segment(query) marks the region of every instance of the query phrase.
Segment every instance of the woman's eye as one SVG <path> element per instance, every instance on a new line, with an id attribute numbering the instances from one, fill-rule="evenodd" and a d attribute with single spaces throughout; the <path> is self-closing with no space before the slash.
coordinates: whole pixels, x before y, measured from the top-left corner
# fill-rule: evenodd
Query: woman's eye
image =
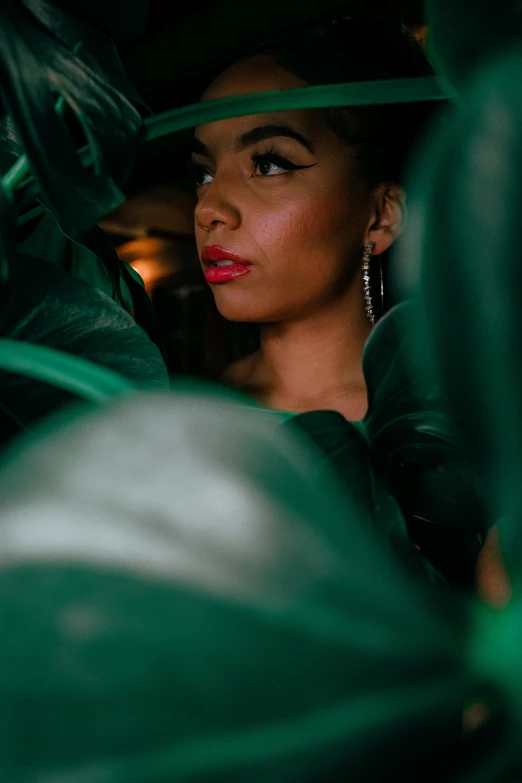
<path id="1" fill-rule="evenodd" d="M 207 184 L 212 181 L 212 177 L 209 172 L 203 171 L 196 177 L 196 187 L 200 187 L 205 184 Z"/>
<path id="2" fill-rule="evenodd" d="M 261 176 L 271 176 L 280 174 L 289 171 L 285 167 L 272 161 L 268 159 L 261 159 L 256 162 L 256 166 Z"/>
<path id="3" fill-rule="evenodd" d="M 263 154 L 257 154 L 253 155 L 252 159 L 259 177 L 267 177 L 284 174 L 306 168 L 310 167 L 297 165 L 287 158 L 276 151 L 270 151 Z"/>
<path id="4" fill-rule="evenodd" d="M 196 188 L 200 187 L 211 182 L 212 180 L 212 175 L 202 166 L 198 164 L 193 161 L 189 161 L 187 166 L 190 175 Z"/>

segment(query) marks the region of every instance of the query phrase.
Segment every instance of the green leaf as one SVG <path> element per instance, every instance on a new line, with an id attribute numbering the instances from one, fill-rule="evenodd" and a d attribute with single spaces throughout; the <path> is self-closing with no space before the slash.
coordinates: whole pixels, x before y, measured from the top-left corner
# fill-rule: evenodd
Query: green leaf
<path id="1" fill-rule="evenodd" d="M 348 508 L 356 507 L 368 530 L 373 532 L 381 542 L 395 553 L 401 562 L 401 567 L 423 580 L 427 579 L 438 586 L 446 585 L 444 578 L 415 549 L 409 537 L 406 522 L 396 500 L 380 480 L 374 462 L 364 427 L 348 421 L 340 414 L 334 411 L 316 411 L 292 417 L 284 426 L 292 431 L 305 433 L 308 439 L 319 447 L 321 459 L 317 459 L 318 473 L 326 467 L 334 472 L 347 495 Z M 353 522 L 347 517 L 346 525 Z"/>
<path id="2" fill-rule="evenodd" d="M 0 7 L 2 34 L 0 42 L 0 69 L 4 104 L 16 127 L 18 145 L 26 155 L 43 201 L 53 213 L 66 234 L 76 236 L 89 229 L 125 198 L 120 189 L 131 169 L 142 124 L 140 115 L 133 103 L 136 97 L 123 77 L 108 39 L 57 8 L 36 5 L 29 10 L 13 0 L 5 0 Z M 68 127 L 55 111 L 56 96 L 61 96 L 76 118 L 86 138 L 93 168 L 88 169 L 82 164 Z M 80 40 L 81 46 L 78 54 L 72 50 Z"/>
<path id="3" fill-rule="evenodd" d="M 345 777 L 368 783 L 386 770 L 391 779 L 414 780 L 423 767 L 427 778 L 440 769 L 461 732 L 461 705 L 474 688 L 463 668 L 467 627 L 456 600 L 411 579 L 369 525 L 355 497 L 342 495 L 326 471 L 317 471 L 316 456 L 299 437 L 271 429 L 247 407 L 214 397 L 211 391 L 186 393 L 180 387 L 176 396 L 144 395 L 90 415 L 20 449 L 3 467 L 0 479 L 0 529 L 2 533 L 0 611 L 0 703 L 0 771 L 2 779 L 20 783 L 59 779 L 102 780 L 111 783 L 180 783 L 227 780 L 289 783 Z"/>
<path id="4" fill-rule="evenodd" d="M 71 392 L 90 401 L 102 402 L 115 396 L 132 391 L 135 387 L 121 376 L 101 366 L 97 366 L 88 360 L 60 353 L 54 349 L 44 346 L 0 338 L 0 371 L 21 374 L 30 378 L 40 380 Z"/>
<path id="5" fill-rule="evenodd" d="M 371 334 L 364 351 L 363 368 L 368 391 L 369 407 L 364 422 L 369 442 L 386 484 L 409 515 L 448 526 L 455 530 L 484 531 L 485 524 L 477 485 L 458 436 L 437 376 L 422 346 L 416 351 L 417 330 L 413 326 L 418 320 L 417 309 L 410 303 L 401 303 L 380 320 Z"/>
<path id="6" fill-rule="evenodd" d="M 407 276 L 417 280 L 418 308 L 416 339 L 438 375 L 469 460 L 473 463 L 491 521 L 500 520 L 500 541 L 512 588 L 512 599 L 502 612 L 479 606 L 473 618 L 474 632 L 470 645 L 470 669 L 494 690 L 494 703 L 505 718 L 488 757 L 481 759 L 479 770 L 468 779 L 474 782 L 516 778 L 520 769 L 519 738 L 522 725 L 522 673 L 520 668 L 522 551 L 522 497 L 520 476 L 522 467 L 522 364 L 521 360 L 522 314 L 520 303 L 522 277 L 519 249 L 519 205 L 522 199 L 522 92 L 522 57 L 518 42 L 473 74 L 453 111 L 440 122 L 420 152 L 410 192 L 413 240 L 403 248 Z M 420 264 L 419 275 L 409 272 Z"/>
<path id="7" fill-rule="evenodd" d="M 84 233 L 75 241 L 65 236 L 51 213 L 44 211 L 35 227 L 27 237 L 18 243 L 19 252 L 55 264 L 68 271 L 73 277 L 91 284 L 122 306 L 160 349 L 162 342 L 155 319 L 152 303 L 144 290 L 141 278 L 119 259 L 113 247 L 100 229 L 96 227 Z"/>
<path id="8" fill-rule="evenodd" d="M 108 253 L 109 247 L 101 253 L 103 260 L 87 246 L 94 243 L 92 234 L 84 235 L 80 238 L 86 245 L 75 242 L 66 236 L 61 230 L 52 214 L 48 212 L 41 217 L 37 225 L 29 235 L 17 245 L 20 253 L 42 258 L 49 262 L 54 263 L 68 270 L 74 277 L 89 282 L 125 307 L 125 309 L 132 310 L 132 301 L 128 298 L 124 301 L 120 280 L 120 263 L 114 251 Z M 102 243 L 98 242 L 97 251 L 101 248 Z"/>
<path id="9" fill-rule="evenodd" d="M 169 388 L 169 381 L 165 365 L 157 348 L 121 307 L 90 285 L 74 278 L 55 263 L 27 256 L 17 257 L 9 281 L 3 288 L 3 307 L 0 313 L 0 384 L 2 391 L 2 404 L 0 408 L 0 429 L 2 442 L 22 428 L 29 427 L 53 411 L 70 403 L 78 396 L 91 400 L 100 400 L 138 388 Z"/>
<path id="10" fill-rule="evenodd" d="M 147 120 L 147 139 L 150 140 L 194 126 L 227 118 L 273 111 L 340 106 L 362 106 L 448 99 L 452 95 L 441 88 L 436 76 L 421 77 L 317 86 L 253 94 L 213 100 L 182 107 L 151 118 Z"/>
<path id="11" fill-rule="evenodd" d="M 425 323 L 425 349 L 436 368 L 469 453 L 481 475 L 495 516 L 502 516 L 504 504 L 497 496 L 497 489 L 510 483 L 513 494 L 519 485 L 518 465 L 522 464 L 522 368 L 519 357 L 521 327 L 518 291 L 522 285 L 521 270 L 518 258 L 518 203 L 522 196 L 522 182 L 518 174 L 522 151 L 519 130 L 522 119 L 522 99 L 519 88 L 522 77 L 522 58 L 517 45 L 478 75 L 452 113 L 438 126 L 427 143 L 431 154 L 420 156 L 411 192 L 412 212 L 416 219 L 411 231 L 417 234 L 414 245 L 422 248 L 420 284 L 421 312 Z M 415 263 L 406 255 L 404 265 Z"/>

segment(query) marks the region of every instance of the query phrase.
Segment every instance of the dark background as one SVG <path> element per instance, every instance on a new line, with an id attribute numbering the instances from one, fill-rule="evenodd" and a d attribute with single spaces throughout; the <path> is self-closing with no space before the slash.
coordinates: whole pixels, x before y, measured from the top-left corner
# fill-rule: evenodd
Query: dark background
<path id="1" fill-rule="evenodd" d="M 343 13 L 363 13 L 368 16 L 377 15 L 389 5 L 398 9 L 409 26 L 416 27 L 424 23 L 423 0 L 367 0 L 363 2 L 359 0 L 283 0 L 263 0 L 262 4 L 241 0 L 199 0 L 193 3 L 169 4 L 160 0 L 150 0 L 146 34 L 136 41 L 121 44 L 120 51 L 126 68 L 138 90 L 154 111 L 162 111 L 187 102 L 199 72 L 204 72 L 209 63 L 218 61 L 221 52 L 232 47 L 240 53 L 241 47 L 251 48 L 268 35 L 273 36 L 278 32 L 308 23 L 327 11 Z"/>

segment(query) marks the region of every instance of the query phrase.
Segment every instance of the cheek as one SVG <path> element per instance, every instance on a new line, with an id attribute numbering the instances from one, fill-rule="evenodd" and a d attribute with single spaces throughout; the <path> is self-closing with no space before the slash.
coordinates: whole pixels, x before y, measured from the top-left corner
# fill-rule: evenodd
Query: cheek
<path id="1" fill-rule="evenodd" d="M 252 235 L 263 254 L 267 278 L 282 286 L 282 292 L 287 294 L 293 285 L 297 291 L 308 291 L 312 294 L 335 285 L 344 277 L 352 264 L 354 254 L 358 256 L 363 233 L 361 211 L 340 187 L 304 194 L 292 200 L 285 200 L 278 208 L 259 213 L 251 224 Z"/>
<path id="2" fill-rule="evenodd" d="M 339 286 L 344 285 L 354 259 L 359 257 L 359 247 L 362 237 L 361 209 L 357 207 L 357 198 L 349 198 L 345 182 L 327 187 L 309 187 L 303 192 L 275 190 L 254 201 L 244 200 L 242 206 L 241 241 L 238 233 L 238 246 L 246 246 L 257 263 L 256 273 L 236 284 L 214 288 L 216 303 L 222 314 L 231 320 L 254 321 L 275 320 L 293 316 L 315 302 L 326 301 L 332 292 L 338 293 Z"/>
<path id="3" fill-rule="evenodd" d="M 307 196 L 289 201 L 284 201 L 279 207 L 260 214 L 258 221 L 252 221 L 252 230 L 256 232 L 256 237 L 260 246 L 263 246 L 269 268 L 275 271 L 285 265 L 285 260 L 288 256 L 301 251 L 303 246 L 320 241 L 320 237 L 324 238 L 330 218 L 324 214 L 323 206 Z"/>

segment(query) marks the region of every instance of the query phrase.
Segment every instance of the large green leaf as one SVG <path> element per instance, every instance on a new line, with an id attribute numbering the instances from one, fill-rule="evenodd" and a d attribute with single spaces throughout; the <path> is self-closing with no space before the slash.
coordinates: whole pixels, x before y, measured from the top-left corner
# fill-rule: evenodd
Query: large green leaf
<path id="1" fill-rule="evenodd" d="M 522 461 L 522 365 L 519 359 L 522 329 L 519 296 L 522 280 L 518 253 L 518 204 L 522 196 L 522 180 L 519 175 L 522 158 L 522 143 L 519 129 L 522 121 L 522 100 L 519 87 L 522 79 L 522 56 L 517 46 L 478 75 L 459 105 L 437 129 L 429 143 L 430 154 L 419 160 L 416 178 L 412 190 L 412 210 L 417 218 L 414 229 L 419 235 L 416 244 L 422 248 L 421 305 L 419 310 L 427 326 L 427 348 L 434 361 L 473 460 L 487 482 L 488 489 L 511 475 L 514 481 Z M 501 516 L 502 507 L 494 512 Z"/>
<path id="2" fill-rule="evenodd" d="M 22 254 L 30 255 L 58 265 L 66 270 L 74 277 L 91 284 L 119 303 L 134 319 L 160 349 L 162 342 L 155 319 L 152 304 L 138 275 L 119 259 L 113 247 L 100 229 L 95 227 L 79 236 L 76 241 L 69 238 L 62 232 L 53 215 L 45 211 L 36 226 L 27 237 L 18 243 L 18 251 Z"/>
<path id="3" fill-rule="evenodd" d="M 410 536 L 429 560 L 454 585 L 473 590 L 477 559 L 488 524 L 488 514 L 480 486 L 461 441 L 425 344 L 418 341 L 418 313 L 413 303 L 402 303 L 390 311 L 377 325 L 370 336 L 364 351 L 363 366 L 368 393 L 369 407 L 364 423 L 375 467 L 388 490 L 398 501 L 406 517 Z"/>
<path id="4" fill-rule="evenodd" d="M 11 343 L 0 354 L 0 383 L 1 397 L 0 414 L 2 443 L 21 428 L 29 427 L 45 416 L 75 399 L 73 395 L 96 399 L 95 392 L 99 390 L 98 398 L 136 386 L 148 388 L 169 388 L 168 374 L 158 349 L 123 309 L 94 287 L 72 277 L 55 263 L 27 256 L 17 258 L 9 281 L 3 288 L 4 299 L 0 317 L 0 337 L 20 343 L 19 360 L 14 349 L 16 343 Z M 73 362 L 65 363 L 51 354 L 46 368 L 41 368 L 41 360 L 31 372 L 31 344 L 64 352 L 71 357 L 87 360 L 124 376 L 113 380 L 105 374 Z"/>
<path id="5" fill-rule="evenodd" d="M 388 487 L 406 503 L 410 514 L 435 522 L 453 526 L 456 533 L 460 529 L 484 532 L 485 526 L 477 485 L 458 436 L 437 376 L 423 346 L 416 350 L 418 333 L 414 327 L 419 315 L 412 303 L 402 303 L 391 310 L 377 325 L 370 336 L 364 351 L 363 367 L 368 393 L 369 406 L 364 424 L 371 447 Z"/>
<path id="6" fill-rule="evenodd" d="M 500 540 L 514 595 L 504 611 L 477 610 L 474 635 L 469 652 L 474 673 L 496 684 L 500 697 L 508 706 L 508 716 L 489 757 L 483 760 L 473 782 L 520 778 L 520 732 L 522 725 L 522 677 L 521 662 L 522 497 L 520 476 L 522 469 L 522 318 L 520 304 L 522 273 L 519 249 L 519 205 L 522 199 L 522 57 L 518 43 L 475 73 L 451 114 L 438 126 L 418 159 L 411 194 L 414 239 L 403 262 L 410 271 L 420 260 L 410 249 L 421 249 L 420 273 L 417 277 L 420 295 L 416 334 L 439 377 L 466 450 L 477 472 L 492 521 L 500 518 Z"/>
<path id="7" fill-rule="evenodd" d="M 447 584 L 442 576 L 415 550 L 413 542 L 409 539 L 406 522 L 396 500 L 380 479 L 364 428 L 346 420 L 341 414 L 333 411 L 316 411 L 292 417 L 285 426 L 304 433 L 319 449 L 323 459 L 317 461 L 318 470 L 324 470 L 325 465 L 337 475 L 349 498 L 349 510 L 355 505 L 370 531 L 395 552 L 405 568 L 422 580 L 427 578 L 434 583 L 441 585 Z M 348 515 L 347 524 L 351 521 Z"/>
<path id="8" fill-rule="evenodd" d="M 0 82 L 4 105 L 15 124 L 18 144 L 27 157 L 31 172 L 38 184 L 40 196 L 56 217 L 66 234 L 76 236 L 89 229 L 124 199 L 121 187 L 131 169 L 141 128 L 141 116 L 133 104 L 137 97 L 121 71 L 109 38 L 57 7 L 39 2 L 30 2 L 30 10 L 16 0 L 4 0 L 0 7 L 2 34 L 0 38 Z M 58 95 L 73 114 L 86 139 L 93 168 L 86 169 L 77 155 L 77 147 L 65 122 L 54 110 Z"/>
<path id="9" fill-rule="evenodd" d="M 119 300 L 127 308 L 132 308 L 132 303 L 128 294 L 124 299 L 119 282 L 120 273 L 118 260 L 114 253 L 109 256 L 105 254 L 105 264 L 88 248 L 81 244 L 70 240 L 60 229 L 53 215 L 47 211 L 30 234 L 17 245 L 21 254 L 34 256 L 59 265 L 69 271 L 73 276 L 91 283 L 115 300 Z"/>
<path id="10" fill-rule="evenodd" d="M 201 124 L 232 117 L 273 111 L 338 106 L 361 106 L 428 101 L 441 101 L 453 96 L 451 88 L 443 88 L 435 75 L 409 78 L 380 80 L 355 83 L 324 85 L 252 94 L 203 102 L 179 108 L 151 118 L 147 122 L 147 138 L 151 140 L 167 134 L 172 133 Z"/>
<path id="11" fill-rule="evenodd" d="M 8 279 L 10 262 L 16 247 L 16 211 L 14 197 L 11 191 L 2 188 L 0 184 L 0 285 Z M 0 305 L 1 303 L 1 287 L 0 289 Z"/>
<path id="12" fill-rule="evenodd" d="M 467 626 L 455 600 L 410 578 L 390 549 L 375 535 L 355 496 L 341 494 L 327 471 L 318 470 L 315 453 L 297 436 L 268 428 L 265 420 L 249 408 L 206 391 L 188 394 L 179 389 L 177 396 L 144 395 L 84 418 L 37 442 L 19 444 L 0 478 L 1 589 L 0 594 L 0 773 L 9 783 L 32 783 L 65 779 L 72 783 L 185 783 L 189 781 L 269 781 L 287 783 L 344 779 L 379 780 L 384 768 L 392 780 L 430 780 L 448 764 L 461 733 L 461 706 L 475 689 L 463 670 Z"/>
<path id="13" fill-rule="evenodd" d="M 100 366 L 95 365 L 89 360 L 59 352 L 55 349 L 33 343 L 24 343 L 20 341 L 0 338 L 0 371 L 21 374 L 26 377 L 43 381 L 61 389 L 69 391 L 89 400 L 99 402 L 132 391 L 135 387 L 118 374 Z"/>

